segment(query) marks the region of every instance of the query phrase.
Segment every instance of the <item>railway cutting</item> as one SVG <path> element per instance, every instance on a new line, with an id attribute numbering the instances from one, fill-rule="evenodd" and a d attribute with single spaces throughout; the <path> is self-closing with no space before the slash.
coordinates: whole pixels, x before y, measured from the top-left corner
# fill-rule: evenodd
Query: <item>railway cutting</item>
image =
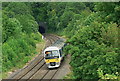
<path id="1" fill-rule="evenodd" d="M 68 74 L 70 72 L 70 68 L 69 64 L 70 60 L 70 56 L 68 54 L 66 57 L 64 61 L 63 60 L 60 66 L 61 67 L 56 68 L 52 68 L 52 69 L 47 68 L 47 66 L 45 62 L 43 56 L 44 58 L 44 55 L 42 51 L 41 54 L 40 54 L 25 67 L 21 69 L 18 70 L 10 75 L 7 79 L 3 79 L 2 81 L 51 81 L 60 79 L 64 78 L 64 76 Z M 58 40 L 62 38 L 61 37 L 51 34 L 44 34 L 44 40 L 46 41 L 46 45 L 45 48 L 46 48 L 53 44 Z"/>

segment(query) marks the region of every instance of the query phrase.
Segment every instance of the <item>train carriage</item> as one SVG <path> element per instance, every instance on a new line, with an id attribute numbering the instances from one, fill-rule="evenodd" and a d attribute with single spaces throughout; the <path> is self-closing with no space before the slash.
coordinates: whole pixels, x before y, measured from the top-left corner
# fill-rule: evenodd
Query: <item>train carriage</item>
<path id="1" fill-rule="evenodd" d="M 65 39 L 61 39 L 63 38 L 60 39 L 55 42 L 55 43 L 48 47 L 44 50 L 44 59 L 46 63 L 48 68 L 52 68 L 59 67 L 61 63 L 62 59 L 63 61 L 64 56 L 62 50 L 63 52 L 63 48 L 66 44 L 65 43 Z"/>

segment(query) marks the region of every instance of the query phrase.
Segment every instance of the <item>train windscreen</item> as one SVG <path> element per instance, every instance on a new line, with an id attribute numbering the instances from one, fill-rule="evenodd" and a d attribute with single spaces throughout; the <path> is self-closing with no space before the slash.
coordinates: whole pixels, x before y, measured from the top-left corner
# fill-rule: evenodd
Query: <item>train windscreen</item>
<path id="1" fill-rule="evenodd" d="M 50 59 L 59 58 L 59 54 L 58 50 L 54 50 L 50 51 L 46 51 L 45 54 L 45 59 Z"/>

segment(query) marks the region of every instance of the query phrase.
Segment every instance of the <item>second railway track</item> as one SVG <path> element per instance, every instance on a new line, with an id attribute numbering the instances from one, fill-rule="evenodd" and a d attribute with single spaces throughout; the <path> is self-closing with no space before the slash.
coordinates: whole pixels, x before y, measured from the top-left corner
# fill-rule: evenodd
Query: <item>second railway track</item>
<path id="1" fill-rule="evenodd" d="M 49 69 L 47 68 L 43 58 L 43 55 L 41 51 L 41 54 L 40 54 L 32 61 L 25 67 L 19 70 L 14 73 L 7 79 L 3 79 L 2 81 L 9 81 L 7 80 L 14 81 L 33 81 L 31 80 L 40 81 L 45 81 L 43 80 L 51 81 L 53 79 L 60 79 L 60 75 L 62 77 L 66 74 L 69 72 L 64 72 L 66 71 L 70 68 L 69 67 L 68 65 L 66 69 L 64 66 L 65 66 L 65 63 L 68 63 L 69 66 L 69 60 L 68 62 L 63 62 L 63 65 L 62 63 L 61 67 L 54 69 Z M 56 40 L 60 39 L 60 37 L 50 34 L 44 34 L 44 38 L 46 41 L 46 46 L 44 47 L 47 47 L 54 43 Z M 67 70 L 64 71 L 63 67 L 64 68 Z M 63 70 L 63 72 L 60 71 Z"/>

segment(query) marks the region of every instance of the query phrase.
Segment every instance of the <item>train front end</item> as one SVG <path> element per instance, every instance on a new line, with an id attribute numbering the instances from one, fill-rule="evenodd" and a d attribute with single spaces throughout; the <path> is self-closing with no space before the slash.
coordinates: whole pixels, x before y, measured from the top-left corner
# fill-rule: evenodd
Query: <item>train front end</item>
<path id="1" fill-rule="evenodd" d="M 60 52 L 59 54 L 59 49 L 56 47 L 50 46 L 52 47 L 47 47 L 44 51 L 44 59 L 48 68 L 55 68 L 60 66 L 61 61 Z"/>

